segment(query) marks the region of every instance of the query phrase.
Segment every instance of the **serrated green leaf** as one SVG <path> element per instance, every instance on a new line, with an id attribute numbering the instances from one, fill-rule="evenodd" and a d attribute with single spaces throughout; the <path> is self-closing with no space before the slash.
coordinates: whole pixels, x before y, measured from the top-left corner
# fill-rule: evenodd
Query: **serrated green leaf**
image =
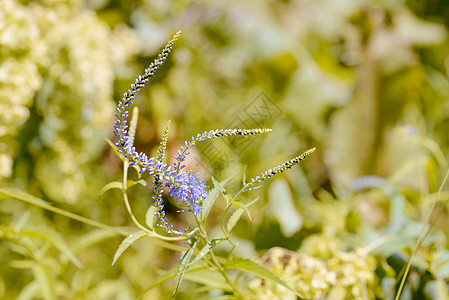
<path id="1" fill-rule="evenodd" d="M 280 285 L 288 289 L 294 293 L 301 298 L 305 298 L 295 290 L 290 287 L 278 276 L 270 270 L 264 267 L 259 264 L 248 259 L 238 258 L 240 257 L 235 257 L 225 263 L 224 267 L 227 269 L 234 269 L 242 271 L 251 274 Z"/>
<path id="2" fill-rule="evenodd" d="M 213 205 L 220 193 L 220 192 L 217 187 L 214 187 L 208 194 L 206 199 L 202 202 L 203 206 L 201 213 L 201 218 L 203 222 L 206 220 Z M 224 186 L 236 175 L 234 175 L 221 182 L 221 185 Z"/>
<path id="3" fill-rule="evenodd" d="M 172 294 L 172 299 L 176 299 L 175 298 L 179 290 L 184 276 L 189 266 L 189 263 L 196 247 L 197 243 L 196 240 L 191 247 L 191 248 L 184 252 L 181 257 L 179 266 L 178 267 L 176 275 L 176 283 L 175 288 Z"/>
<path id="4" fill-rule="evenodd" d="M 154 225 L 155 217 L 154 213 L 158 210 L 157 209 L 154 205 L 152 205 L 147 209 L 145 217 L 146 226 L 147 225 L 149 229 L 154 230 Z"/>
<path id="5" fill-rule="evenodd" d="M 212 176 L 211 178 L 213 182 L 214 185 L 222 195 L 225 199 L 227 203 L 228 206 L 231 201 L 232 201 L 232 199 L 229 195 L 229 194 L 224 187 L 224 185 L 223 185 L 219 182 Z"/>
<path id="6" fill-rule="evenodd" d="M 228 233 L 230 233 L 237 223 L 241 217 L 244 211 L 243 209 L 238 208 L 231 216 L 228 221 L 227 225 L 227 229 Z M 259 196 L 245 206 L 249 207 L 259 199 Z"/>
<path id="7" fill-rule="evenodd" d="M 251 222 L 252 222 L 252 219 L 249 211 L 246 205 L 240 202 L 236 201 L 234 201 L 230 202 L 234 205 L 235 205 L 243 210 L 244 210 L 244 211 L 248 216 Z"/>
<path id="8" fill-rule="evenodd" d="M 125 250 L 135 242 L 149 235 L 144 231 L 140 230 L 131 234 L 124 239 L 119 246 L 114 256 L 112 264 L 113 266 L 117 260 Z"/>
<path id="9" fill-rule="evenodd" d="M 33 230 L 22 230 L 17 233 L 21 236 L 25 236 L 38 238 L 44 240 L 48 242 L 56 248 L 69 259 L 79 268 L 83 268 L 83 266 L 74 255 L 69 247 L 62 238 L 57 232 L 46 229 L 37 229 Z"/>

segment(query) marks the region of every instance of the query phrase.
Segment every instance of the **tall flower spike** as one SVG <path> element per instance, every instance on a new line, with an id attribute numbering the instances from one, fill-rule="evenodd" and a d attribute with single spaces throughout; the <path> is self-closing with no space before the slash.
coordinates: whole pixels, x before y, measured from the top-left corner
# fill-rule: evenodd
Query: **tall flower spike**
<path id="1" fill-rule="evenodd" d="M 292 168 L 294 165 L 298 164 L 307 157 L 313 153 L 316 149 L 317 148 L 313 148 L 309 150 L 308 150 L 302 154 L 288 161 L 281 165 L 274 167 L 276 168 L 270 169 L 253 178 L 247 183 L 245 185 L 243 189 L 245 189 L 252 185 L 256 183 L 260 183 L 260 182 L 270 178 L 277 174 L 281 173 L 288 169 Z"/>
<path id="2" fill-rule="evenodd" d="M 169 132 L 171 123 L 171 120 L 168 120 L 164 131 L 161 140 L 160 145 L 158 149 L 157 156 L 157 160 L 162 162 L 164 160 L 168 137 Z"/>
<path id="3" fill-rule="evenodd" d="M 138 107 L 134 107 L 133 109 L 132 116 L 130 124 L 129 132 L 128 137 L 129 142 L 129 146 L 132 147 L 134 143 L 134 140 L 137 126 L 138 118 L 138 114 L 139 112 Z"/>
<path id="4" fill-rule="evenodd" d="M 207 131 L 194 137 L 189 141 L 185 141 L 185 147 L 183 146 L 178 150 L 178 154 L 174 158 L 178 161 L 173 166 L 179 171 L 183 166 L 180 164 L 185 160 L 188 153 L 187 151 L 190 146 L 194 146 L 199 141 L 206 141 L 211 140 L 216 138 L 234 136 L 240 135 L 241 136 L 249 136 L 259 134 L 267 133 L 272 131 L 272 129 L 266 128 L 260 129 L 228 129 L 212 130 L 208 132 Z"/>
<path id="5" fill-rule="evenodd" d="M 126 119 L 128 116 L 128 110 L 131 106 L 132 102 L 136 95 L 145 85 L 145 83 L 152 79 L 155 73 L 165 61 L 173 46 L 180 35 L 181 31 L 178 31 L 166 45 L 156 59 L 148 67 L 143 75 L 139 75 L 128 91 L 124 93 L 123 98 L 119 100 L 116 115 L 117 119 L 114 125 L 114 133 L 118 140 L 116 144 L 118 151 L 128 155 L 135 154 L 130 151 L 132 147 L 130 144 L 129 138 L 127 134 L 127 128 L 128 128 Z"/>

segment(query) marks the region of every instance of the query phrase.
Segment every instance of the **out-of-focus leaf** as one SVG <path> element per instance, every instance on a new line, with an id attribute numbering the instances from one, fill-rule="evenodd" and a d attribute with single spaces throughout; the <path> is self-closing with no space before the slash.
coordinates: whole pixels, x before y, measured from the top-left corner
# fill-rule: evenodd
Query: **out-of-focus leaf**
<path id="1" fill-rule="evenodd" d="M 326 299 L 329 300 L 344 300 L 346 296 L 346 290 L 342 285 L 338 284 L 333 287 L 332 288 L 328 294 Z"/>
<path id="2" fill-rule="evenodd" d="M 48 210 L 59 214 L 64 216 L 90 225 L 95 227 L 100 228 L 123 235 L 128 234 L 124 230 L 103 224 L 103 223 L 75 214 L 53 206 L 47 202 L 43 200 L 33 196 L 23 191 L 13 188 L 0 188 L 0 198 L 14 198 L 25 202 Z"/>
<path id="3" fill-rule="evenodd" d="M 33 281 L 32 281 L 23 288 L 20 293 L 17 297 L 16 300 L 31 300 L 39 298 L 39 293 L 40 291 L 39 282 L 35 280 Z"/>
<path id="4" fill-rule="evenodd" d="M 285 179 L 279 178 L 272 182 L 269 189 L 269 199 L 271 211 L 275 217 L 279 222 L 282 233 L 287 237 L 291 236 L 298 231 L 299 231 L 303 223 L 303 219 L 301 215 L 297 210 L 294 204 L 293 198 L 291 194 L 289 186 Z"/>
<path id="5" fill-rule="evenodd" d="M 39 264 L 37 262 L 33 268 L 33 272 L 36 279 L 39 283 L 40 288 L 42 292 L 43 296 L 45 300 L 51 300 L 56 299 L 56 293 L 55 289 L 54 280 L 48 269 L 45 265 Z"/>
<path id="6" fill-rule="evenodd" d="M 305 298 L 296 291 L 290 287 L 278 276 L 270 270 L 262 266 L 261 265 L 250 260 L 237 257 L 234 257 L 223 266 L 227 269 L 234 269 L 246 272 L 247 273 L 255 275 L 259 277 L 280 285 L 286 288 L 296 294 L 299 298 Z"/>
<path id="7" fill-rule="evenodd" d="M 157 208 L 153 205 L 152 205 L 147 209 L 145 217 L 145 221 L 149 229 L 154 230 L 154 225 L 155 217 L 154 213 L 156 212 Z"/>
<path id="8" fill-rule="evenodd" d="M 447 250 L 443 250 L 436 262 L 436 269 L 435 276 L 438 278 L 446 279 L 449 278 L 449 251 Z"/>
<path id="9" fill-rule="evenodd" d="M 197 243 L 196 241 L 190 246 L 192 247 L 182 254 L 178 267 L 176 275 L 176 283 L 175 288 L 172 294 L 172 299 L 175 299 L 177 294 L 179 290 L 184 276 L 189 266 L 189 263 L 196 247 Z"/>
<path id="10" fill-rule="evenodd" d="M 237 223 L 241 217 L 244 211 L 244 210 L 239 208 L 232 214 L 227 223 L 227 229 L 228 233 L 230 233 Z M 246 205 L 249 207 L 259 199 L 259 197 L 258 197 Z"/>
<path id="11" fill-rule="evenodd" d="M 184 276 L 185 280 L 189 280 L 190 281 L 195 282 L 206 285 L 206 286 L 217 289 L 220 289 L 224 291 L 230 291 L 230 287 L 229 286 L 225 280 L 222 275 L 215 271 L 203 270 L 199 270 L 195 272 L 190 272 Z"/>
<path id="12" fill-rule="evenodd" d="M 449 299 L 448 285 L 445 280 L 441 278 L 437 278 L 436 283 L 437 289 L 438 299 Z"/>
<path id="13" fill-rule="evenodd" d="M 48 242 L 56 248 L 63 254 L 68 258 L 79 268 L 83 268 L 83 266 L 74 255 L 69 247 L 57 232 L 52 231 L 47 229 L 37 229 L 33 230 L 22 230 L 18 232 L 19 235 L 24 236 L 39 238 Z"/>
<path id="14" fill-rule="evenodd" d="M 113 266 L 117 260 L 125 250 L 135 242 L 149 235 L 145 232 L 141 230 L 133 233 L 128 236 L 122 241 L 117 250 L 114 256 L 112 264 Z"/>
<path id="15" fill-rule="evenodd" d="M 141 296 L 148 292 L 148 291 L 161 284 L 171 279 L 175 278 L 178 271 L 178 267 L 175 267 L 165 272 L 156 278 L 148 288 L 143 292 Z M 203 261 L 198 261 L 196 264 L 189 266 L 188 271 L 187 269 L 186 273 L 192 273 L 200 270 L 204 270 L 208 269 L 208 265 Z"/>
<path id="16" fill-rule="evenodd" d="M 73 253 L 77 253 L 92 246 L 93 245 L 103 241 L 110 238 L 117 236 L 115 233 L 108 231 L 100 229 L 96 230 L 93 230 L 83 235 L 72 244 L 71 248 Z"/>

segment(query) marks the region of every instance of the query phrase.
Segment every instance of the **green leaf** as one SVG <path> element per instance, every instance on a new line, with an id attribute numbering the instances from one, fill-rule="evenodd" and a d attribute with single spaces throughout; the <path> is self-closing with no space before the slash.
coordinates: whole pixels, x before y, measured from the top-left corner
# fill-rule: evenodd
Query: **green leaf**
<path id="1" fill-rule="evenodd" d="M 225 291 L 229 291 L 231 290 L 228 283 L 225 280 L 223 276 L 219 273 L 215 271 L 205 270 L 199 270 L 195 272 L 191 272 L 185 275 L 185 280 L 187 280 L 205 285 L 210 287 L 213 289 L 219 289 Z"/>
<path id="2" fill-rule="evenodd" d="M 42 264 L 37 264 L 37 262 L 33 268 L 33 272 L 36 279 L 39 283 L 39 285 L 43 295 L 44 300 L 51 300 L 56 299 L 56 295 L 54 283 L 54 279 L 52 278 L 51 274 L 46 266 Z"/>
<path id="3" fill-rule="evenodd" d="M 283 280 L 270 270 L 262 266 L 261 265 L 250 260 L 237 257 L 234 257 L 223 266 L 228 269 L 234 269 L 242 271 L 251 274 L 280 285 L 288 289 L 294 293 L 301 298 L 305 298 L 295 290 L 289 287 Z"/>
<path id="4" fill-rule="evenodd" d="M 44 240 L 48 242 L 56 248 L 69 259 L 79 268 L 83 268 L 83 266 L 74 255 L 71 250 L 62 238 L 57 232 L 51 230 L 45 229 L 37 229 L 33 230 L 22 230 L 18 232 L 18 235 L 38 238 Z"/>
<path id="5" fill-rule="evenodd" d="M 203 206 L 201 214 L 201 220 L 204 222 L 206 220 L 209 213 L 214 203 L 218 197 L 220 193 L 219 189 L 215 186 L 208 194 L 206 199 L 203 202 Z M 223 186 L 224 186 L 236 175 L 234 175 L 219 183 Z M 216 180 L 213 178 L 212 176 L 213 180 Z"/>
<path id="6" fill-rule="evenodd" d="M 217 241 L 222 239 L 213 239 L 213 240 L 204 246 L 198 254 L 189 264 L 189 265 L 193 265 L 199 261 L 213 248 L 218 244 Z"/>
<path id="7" fill-rule="evenodd" d="M 231 203 L 242 209 L 248 216 L 251 222 L 252 222 L 251 216 L 249 211 L 246 205 L 240 202 L 236 201 L 232 201 Z"/>
<path id="8" fill-rule="evenodd" d="M 103 186 L 99 193 L 99 197 L 102 197 L 106 191 L 113 189 L 122 189 L 123 187 L 122 182 L 116 181 L 112 181 L 114 182 L 110 182 Z"/>
<path id="9" fill-rule="evenodd" d="M 92 246 L 92 245 L 96 244 L 105 240 L 116 236 L 116 233 L 113 233 L 113 232 L 100 229 L 96 229 L 96 230 L 89 231 L 89 232 L 83 235 L 72 244 L 71 248 L 73 253 L 77 253 Z"/>
<path id="10" fill-rule="evenodd" d="M 129 180 L 127 182 L 127 187 L 129 188 L 135 185 L 139 184 L 143 186 L 147 186 L 147 182 L 145 180 L 141 179 L 137 181 Z"/>
<path id="11" fill-rule="evenodd" d="M 135 242 L 149 235 L 144 231 L 140 230 L 131 234 L 124 239 L 119 246 L 114 256 L 112 264 L 113 266 L 117 260 L 125 250 Z"/>
<path id="12" fill-rule="evenodd" d="M 448 285 L 447 284 L 445 280 L 441 278 L 437 278 L 436 282 L 438 297 L 438 299 L 449 299 Z"/>
<path id="13" fill-rule="evenodd" d="M 228 221 L 227 225 L 227 229 L 228 233 L 230 233 L 237 223 L 241 217 L 244 211 L 243 209 L 238 208 L 231 216 Z M 259 199 L 259 197 L 258 197 L 246 205 L 249 207 Z"/>
<path id="14" fill-rule="evenodd" d="M 99 197 L 101 197 L 105 194 L 104 193 L 112 189 L 123 189 L 123 183 L 118 181 L 112 181 L 114 182 L 110 182 L 104 186 L 103 187 L 100 191 L 99 193 Z M 136 181 L 132 180 L 128 180 L 127 183 L 127 188 L 133 187 L 135 185 L 139 184 L 143 186 L 147 186 L 147 182 L 144 180 L 143 179 Z"/>
<path id="15" fill-rule="evenodd" d="M 59 208 L 55 207 L 51 205 L 47 202 L 18 189 L 12 188 L 0 188 L 0 199 L 14 198 L 36 206 L 53 212 L 89 225 L 116 233 L 116 234 L 127 235 L 126 231 L 122 229 L 109 226 L 97 221 L 81 216 Z"/>
<path id="16" fill-rule="evenodd" d="M 179 266 L 178 267 L 176 275 L 176 285 L 174 290 L 172 294 L 172 299 L 176 299 L 175 298 L 179 290 L 184 276 L 189 266 L 189 263 L 196 247 L 197 243 L 196 240 L 191 247 L 191 248 L 184 252 L 181 257 Z"/>
<path id="17" fill-rule="evenodd" d="M 158 276 L 152 283 L 142 294 L 139 298 L 140 298 L 146 293 L 155 287 L 171 279 L 175 278 L 178 271 L 178 267 L 175 267 L 171 269 Z M 196 272 L 200 270 L 204 270 L 208 269 L 208 265 L 204 261 L 200 261 L 195 264 L 196 265 L 189 266 L 188 271 L 187 269 L 186 273 L 191 273 Z"/>
<path id="18" fill-rule="evenodd" d="M 147 225 L 149 229 L 154 230 L 154 225 L 155 217 L 154 213 L 158 210 L 157 209 L 154 205 L 152 205 L 147 209 L 145 217 L 146 226 Z"/>
<path id="19" fill-rule="evenodd" d="M 125 161 L 126 160 L 122 154 L 123 153 L 121 153 L 117 151 L 118 149 L 112 141 L 107 138 L 105 138 L 105 139 L 109 145 L 113 150 L 118 157 L 120 157 L 120 158 L 124 163 Z"/>
<path id="20" fill-rule="evenodd" d="M 227 203 L 228 206 L 232 199 L 229 194 L 224 187 L 224 185 L 220 183 L 212 176 L 211 178 L 215 187 L 215 189 L 216 187 L 221 194 L 222 194 L 225 199 Z"/>

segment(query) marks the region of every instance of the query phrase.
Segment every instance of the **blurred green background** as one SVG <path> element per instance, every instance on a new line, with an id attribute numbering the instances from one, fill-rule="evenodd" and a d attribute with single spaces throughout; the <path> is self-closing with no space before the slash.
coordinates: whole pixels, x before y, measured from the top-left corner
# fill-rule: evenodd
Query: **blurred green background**
<path id="1" fill-rule="evenodd" d="M 286 161 L 314 146 L 318 150 L 302 164 L 266 182 L 262 188 L 247 195 L 246 201 L 261 197 L 251 208 L 253 224 L 245 217 L 236 227 L 237 255 L 258 259 L 274 245 L 296 251 L 311 237 L 325 237 L 338 241 L 345 252 L 372 244 L 386 237 L 392 237 L 370 253 L 376 260 L 375 279 L 369 298 L 384 298 L 408 259 L 426 215 L 448 168 L 449 82 L 449 2 L 440 0 L 417 1 L 282 0 L 211 1 L 109 0 L 38 1 L 0 0 L 0 186 L 19 188 L 58 207 L 112 226 L 133 226 L 118 192 L 111 191 L 99 198 L 99 191 L 105 183 L 121 179 L 121 163 L 104 139 L 112 139 L 115 103 L 178 29 L 182 34 L 167 62 L 135 100 L 140 112 L 136 141 L 137 150 L 155 154 L 167 120 L 173 120 L 168 147 L 170 159 L 184 140 L 206 130 L 234 127 L 246 128 L 269 127 L 274 132 L 247 140 L 229 139 L 203 143 L 191 151 L 188 167 L 222 180 L 237 174 L 228 186 L 231 192 L 237 191 L 246 165 L 247 179 Z M 6 299 L 38 299 L 53 296 L 58 299 L 135 299 L 156 279 L 159 270 L 166 270 L 177 265 L 179 253 L 161 248 L 146 240 L 136 244 L 111 267 L 112 257 L 122 237 L 2 195 L 0 202 L 0 297 Z M 444 191 L 438 200 L 435 227 L 422 246 L 401 299 L 439 299 L 449 280 L 449 210 L 444 205 L 449 193 Z M 150 188 L 138 187 L 129 192 L 136 216 L 142 219 L 150 202 Z M 65 242 L 84 267 L 78 268 L 45 239 L 25 234 L 29 229 Z M 179 299 L 211 298 L 216 294 L 200 292 L 198 284 L 185 281 Z M 166 299 L 174 283 L 169 282 L 148 292 L 143 299 Z M 218 200 L 210 221 L 210 231 L 214 232 L 225 205 Z M 178 208 L 168 203 L 171 220 L 181 228 L 188 222 L 175 212 Z"/>

